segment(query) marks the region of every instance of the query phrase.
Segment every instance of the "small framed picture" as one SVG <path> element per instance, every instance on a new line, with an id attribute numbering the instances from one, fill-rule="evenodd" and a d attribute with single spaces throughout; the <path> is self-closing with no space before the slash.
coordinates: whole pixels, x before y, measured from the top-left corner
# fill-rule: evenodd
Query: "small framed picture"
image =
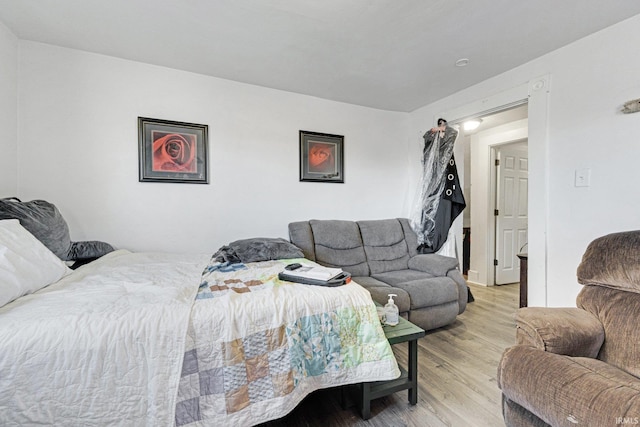
<path id="1" fill-rule="evenodd" d="M 139 182 L 163 182 L 208 184 L 208 167 L 207 163 L 208 143 L 208 126 L 204 125 L 148 118 L 138 117 L 139 143 Z"/>
<path id="2" fill-rule="evenodd" d="M 344 183 L 344 136 L 304 131 L 299 131 L 300 175 L 300 181 L 317 182 Z"/>

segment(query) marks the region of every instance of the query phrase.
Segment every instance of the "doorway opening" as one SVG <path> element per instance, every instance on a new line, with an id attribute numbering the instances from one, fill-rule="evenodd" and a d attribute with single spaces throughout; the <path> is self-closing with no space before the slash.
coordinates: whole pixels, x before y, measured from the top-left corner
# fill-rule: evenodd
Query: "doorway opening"
<path id="1" fill-rule="evenodd" d="M 548 167 L 549 145 L 549 102 L 551 94 L 551 76 L 547 74 L 533 78 L 522 84 L 500 92 L 495 92 L 483 98 L 477 98 L 455 108 L 440 111 L 432 117 L 433 123 L 439 117 L 446 117 L 451 125 L 470 119 L 504 111 L 527 104 L 527 132 L 518 137 L 514 136 L 513 140 L 528 139 L 529 174 L 528 187 L 528 245 L 527 280 L 529 285 L 526 294 L 529 306 L 547 306 L 547 274 L 548 216 L 549 196 Z M 473 265 L 470 266 L 468 281 L 487 286 L 493 283 L 493 265 L 489 266 L 483 265 L 484 271 L 476 271 L 476 281 L 472 275 Z M 472 197 L 470 212 L 473 218 L 478 209 L 487 211 L 491 202 L 488 191 L 478 200 Z M 458 247 L 463 247 L 463 218 L 458 217 L 451 228 Z M 493 215 L 484 224 L 478 224 L 479 232 L 495 229 Z M 471 181 L 471 187 L 489 186 L 489 180 Z M 493 249 L 484 242 L 478 253 L 491 254 Z M 477 233 L 471 230 L 471 247 L 478 244 Z M 462 145 L 458 151 L 454 150 L 457 159 L 462 159 L 464 155 Z M 465 166 L 458 161 L 458 173 Z M 484 156 L 489 157 L 490 149 L 486 150 Z M 467 182 L 468 176 L 462 178 L 462 182 Z M 470 262 L 474 263 L 474 257 L 472 253 Z M 478 280 L 481 275 L 484 282 Z M 479 160 L 474 158 L 474 164 Z"/>
<path id="2" fill-rule="evenodd" d="M 464 191 L 467 207 L 463 215 L 463 271 L 470 282 L 486 286 L 501 284 L 518 283 L 520 276 L 520 265 L 518 255 L 528 241 L 528 107 L 526 100 L 516 105 L 506 106 L 499 110 L 479 114 L 474 118 L 481 123 L 475 130 L 465 130 L 464 121 L 458 121 L 460 130 L 461 142 L 464 146 Z"/>

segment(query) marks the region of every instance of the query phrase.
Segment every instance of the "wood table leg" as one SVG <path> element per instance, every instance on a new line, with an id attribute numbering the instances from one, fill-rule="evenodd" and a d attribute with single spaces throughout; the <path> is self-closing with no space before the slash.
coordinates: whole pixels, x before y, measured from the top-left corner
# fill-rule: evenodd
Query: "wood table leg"
<path id="1" fill-rule="evenodd" d="M 362 386 L 361 407 L 361 411 L 362 419 L 365 420 L 369 419 L 371 416 L 370 406 L 371 402 L 371 394 L 370 383 L 363 383 Z"/>
<path id="2" fill-rule="evenodd" d="M 408 399 L 410 404 L 413 405 L 417 404 L 417 395 L 418 391 L 417 376 L 417 349 L 418 345 L 417 340 L 410 340 L 408 343 L 408 378 L 410 385 L 408 392 Z"/>

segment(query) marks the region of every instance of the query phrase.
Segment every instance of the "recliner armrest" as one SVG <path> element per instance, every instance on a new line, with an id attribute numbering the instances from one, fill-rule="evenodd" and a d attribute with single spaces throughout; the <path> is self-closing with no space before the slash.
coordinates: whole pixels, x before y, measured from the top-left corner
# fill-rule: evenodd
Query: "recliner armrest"
<path id="1" fill-rule="evenodd" d="M 559 308 L 529 307 L 519 309 L 516 313 L 516 338 L 517 344 L 529 345 L 548 352 L 575 357 L 585 357 L 596 358 L 604 340 L 604 329 L 599 319 L 587 311 L 576 308 Z"/>
<path id="2" fill-rule="evenodd" d="M 431 274 L 436 277 L 445 277 L 449 271 L 458 267 L 458 261 L 456 258 L 435 254 L 419 254 L 409 259 L 408 264 L 409 269 L 425 272 Z"/>

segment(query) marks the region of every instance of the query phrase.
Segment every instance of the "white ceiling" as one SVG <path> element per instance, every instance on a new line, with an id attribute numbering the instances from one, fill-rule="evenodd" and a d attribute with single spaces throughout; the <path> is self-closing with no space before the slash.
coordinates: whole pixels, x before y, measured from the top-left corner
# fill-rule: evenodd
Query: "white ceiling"
<path id="1" fill-rule="evenodd" d="M 0 20 L 21 39 L 41 42 L 184 70 L 339 101 L 387 110 L 410 111 L 524 63 L 615 23 L 640 13 L 640 1 L 632 0 L 435 0 L 0 0 Z M 454 67 L 455 61 L 461 58 L 470 58 L 468 67 Z"/>

